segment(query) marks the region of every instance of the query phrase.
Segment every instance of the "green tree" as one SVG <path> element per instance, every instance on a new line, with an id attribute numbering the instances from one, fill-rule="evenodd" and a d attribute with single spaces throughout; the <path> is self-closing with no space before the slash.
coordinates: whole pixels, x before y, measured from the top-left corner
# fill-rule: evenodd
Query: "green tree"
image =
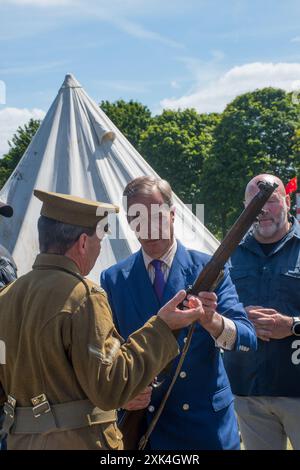
<path id="1" fill-rule="evenodd" d="M 140 134 L 146 130 L 151 120 L 151 113 L 148 107 L 136 101 L 130 100 L 128 103 L 123 100 L 118 100 L 112 103 L 108 101 L 103 101 L 99 104 L 101 108 L 118 128 L 136 149 L 140 149 Z"/>
<path id="2" fill-rule="evenodd" d="M 26 150 L 40 125 L 41 121 L 40 120 L 30 119 L 28 123 L 24 125 L 24 127 L 19 126 L 16 132 L 13 136 L 11 141 L 8 142 L 10 148 L 8 152 L 3 157 L 0 161 L 0 187 L 2 188 L 5 183 L 19 162 Z"/>
<path id="3" fill-rule="evenodd" d="M 219 119 L 218 114 L 199 114 L 193 109 L 187 109 L 182 111 L 164 110 L 161 115 L 155 116 L 148 128 L 141 136 L 141 150 L 142 154 L 157 173 L 163 178 L 167 179 L 171 184 L 174 191 L 185 203 L 192 204 L 201 202 L 201 198 L 200 177 L 204 160 L 208 157 L 213 140 L 213 131 Z"/>
<path id="4" fill-rule="evenodd" d="M 300 105 L 293 103 L 291 95 L 280 89 L 266 88 L 239 96 L 228 105 L 222 115 L 221 119 L 214 132 L 214 141 L 209 158 L 204 163 L 202 175 L 201 193 L 205 204 L 205 219 L 210 229 L 218 236 L 223 236 L 242 210 L 245 185 L 255 175 L 261 173 L 271 173 L 280 177 L 285 183 L 300 170 L 300 154 L 299 150 L 300 136 Z"/>

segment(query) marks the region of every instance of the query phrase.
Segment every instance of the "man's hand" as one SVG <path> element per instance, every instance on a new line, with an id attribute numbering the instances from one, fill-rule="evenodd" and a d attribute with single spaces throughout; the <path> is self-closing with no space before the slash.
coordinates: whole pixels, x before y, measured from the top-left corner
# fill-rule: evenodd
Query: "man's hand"
<path id="1" fill-rule="evenodd" d="M 178 309 L 177 306 L 185 299 L 186 293 L 184 290 L 181 290 L 167 303 L 160 309 L 157 315 L 168 325 L 171 330 L 175 330 L 183 328 L 189 325 L 194 322 L 199 320 L 204 311 L 202 307 L 201 301 L 196 297 L 191 296 L 189 300 L 189 304 L 187 309 L 183 310 Z"/>
<path id="2" fill-rule="evenodd" d="M 273 309 L 267 308 L 260 306 L 249 306 L 244 308 L 248 315 L 249 319 L 253 324 L 256 330 L 256 333 L 259 338 L 264 341 L 270 341 L 270 339 L 282 339 L 292 335 L 291 329 L 293 321 L 291 317 L 284 315 Z"/>
<path id="3" fill-rule="evenodd" d="M 217 295 L 213 292 L 201 292 L 198 294 L 198 298 L 201 302 L 202 306 L 202 311 L 200 317 L 199 322 L 214 338 L 218 338 L 221 334 L 223 330 L 224 326 L 222 316 L 216 312 L 217 304 Z"/>
<path id="4" fill-rule="evenodd" d="M 144 409 L 144 408 L 148 407 L 149 404 L 151 400 L 152 391 L 152 387 L 148 386 L 146 389 L 133 399 L 126 404 L 123 408 L 129 411 L 138 410 Z"/>

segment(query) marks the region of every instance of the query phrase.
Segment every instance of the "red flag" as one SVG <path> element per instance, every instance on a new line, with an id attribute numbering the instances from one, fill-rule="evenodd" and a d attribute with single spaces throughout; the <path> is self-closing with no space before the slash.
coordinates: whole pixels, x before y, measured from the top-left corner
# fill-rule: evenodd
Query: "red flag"
<path id="1" fill-rule="evenodd" d="M 297 177 L 294 177 L 287 183 L 285 187 L 286 193 L 287 194 L 289 194 L 297 190 Z"/>

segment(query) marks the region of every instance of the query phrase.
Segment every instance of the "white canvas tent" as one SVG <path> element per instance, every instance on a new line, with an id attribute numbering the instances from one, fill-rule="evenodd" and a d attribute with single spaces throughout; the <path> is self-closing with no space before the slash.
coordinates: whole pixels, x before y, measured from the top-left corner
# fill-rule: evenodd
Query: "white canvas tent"
<path id="1" fill-rule="evenodd" d="M 0 226 L 0 241 L 12 254 L 18 267 L 18 274 L 22 275 L 30 270 L 38 250 L 37 223 L 40 212 L 41 202 L 33 196 L 33 188 L 75 195 L 95 200 L 121 205 L 123 189 L 130 180 L 140 175 L 156 174 L 99 107 L 96 103 L 91 100 L 76 79 L 71 75 L 67 75 L 59 92 L 31 143 L 18 165 L 0 193 L 0 199 L 12 205 L 15 213 L 11 219 L 2 218 Z M 176 216 L 175 235 L 187 245 L 211 254 L 217 247 L 218 242 L 199 220 L 194 217 L 189 209 L 175 196 Z M 98 282 L 101 270 L 124 258 L 139 248 L 139 244 L 128 227 L 124 212 L 122 210 L 118 217 L 117 227 L 120 239 L 115 239 L 111 236 L 104 239 L 102 251 L 97 263 L 89 277 Z"/>

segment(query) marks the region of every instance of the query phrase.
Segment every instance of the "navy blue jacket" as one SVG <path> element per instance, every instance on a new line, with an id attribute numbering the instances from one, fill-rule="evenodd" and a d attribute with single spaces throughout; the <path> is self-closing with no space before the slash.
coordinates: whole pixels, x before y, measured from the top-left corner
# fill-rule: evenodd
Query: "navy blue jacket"
<path id="1" fill-rule="evenodd" d="M 183 367 L 182 374 L 177 380 L 161 417 L 150 439 L 151 449 L 239 449 L 239 439 L 237 425 L 233 407 L 233 397 L 220 352 L 211 336 L 198 324 L 187 356 Z M 192 283 L 209 259 L 207 255 L 194 251 L 188 250 L 179 243 L 171 268 L 161 304 L 158 301 L 146 270 L 141 250 L 102 273 L 101 284 L 107 293 L 117 328 L 125 339 L 135 330 L 139 328 L 171 298 L 180 290 Z M 252 325 L 247 319 L 244 309 L 238 301 L 236 292 L 227 271 L 225 277 L 217 290 L 218 300 L 218 311 L 235 322 L 237 329 L 236 349 L 256 348 L 256 336 Z M 150 411 L 157 408 L 171 380 L 171 374 L 160 388 L 154 389 Z M 186 328 L 179 335 L 178 341 L 182 349 L 188 329 Z M 173 363 L 173 373 L 179 359 Z M 152 416 L 149 411 L 147 419 L 151 420 Z"/>
<path id="2" fill-rule="evenodd" d="M 300 224 L 294 219 L 292 228 L 283 240 L 266 256 L 260 245 L 250 232 L 242 241 L 232 257 L 231 277 L 236 287 L 240 299 L 245 306 L 256 305 L 274 309 L 289 316 L 300 316 Z M 224 361 L 233 391 L 236 395 L 253 396 L 281 396 L 300 397 L 300 337 L 290 336 L 281 340 L 273 339 L 267 342 L 258 339 L 258 350 L 244 355 L 238 352 L 231 354 L 225 353 Z"/>

